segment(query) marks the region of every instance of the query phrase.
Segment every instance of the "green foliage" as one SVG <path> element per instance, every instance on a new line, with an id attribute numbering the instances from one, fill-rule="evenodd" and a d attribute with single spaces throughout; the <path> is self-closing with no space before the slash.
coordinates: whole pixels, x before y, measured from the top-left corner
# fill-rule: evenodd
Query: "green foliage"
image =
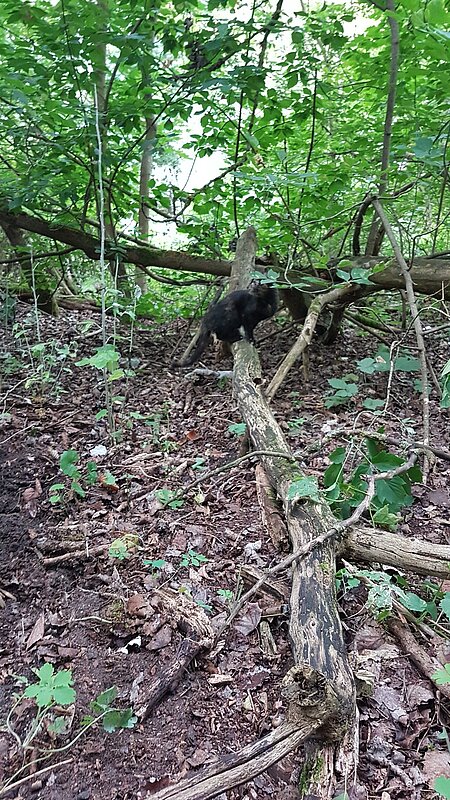
<path id="1" fill-rule="evenodd" d="M 445 685 L 450 683 L 450 663 L 446 663 L 443 667 L 433 673 L 432 678 L 437 685 Z"/>
<path id="2" fill-rule="evenodd" d="M 383 344 L 379 346 L 374 357 L 367 357 L 361 360 L 356 364 L 359 371 L 369 375 L 379 372 L 390 372 L 392 364 L 390 352 L 388 348 Z M 420 370 L 420 363 L 418 359 L 413 357 L 406 352 L 400 354 L 394 359 L 393 370 L 397 372 L 414 372 Z"/>
<path id="3" fill-rule="evenodd" d="M 237 436 L 241 436 L 245 434 L 246 432 L 246 424 L 242 422 L 243 423 L 233 423 L 228 426 L 228 431 L 233 434 Z"/>
<path id="4" fill-rule="evenodd" d="M 134 534 L 124 534 L 124 535 L 115 539 L 108 548 L 108 553 L 111 558 L 121 561 L 129 558 L 138 545 L 138 537 Z"/>
<path id="5" fill-rule="evenodd" d="M 345 570 L 340 570 L 336 575 L 339 590 L 347 591 L 358 586 L 362 578 L 367 578 L 371 585 L 368 593 L 367 604 L 377 615 L 381 619 L 388 615 L 392 608 L 394 599 L 410 611 L 422 616 L 428 612 L 428 603 L 414 592 L 408 591 L 400 584 L 404 581 L 398 576 L 394 576 L 377 570 L 359 570 L 351 575 Z"/>
<path id="6" fill-rule="evenodd" d="M 358 393 L 358 387 L 356 383 L 348 382 L 344 379 L 338 378 L 328 379 L 329 385 L 336 391 L 331 394 L 328 394 L 324 404 L 326 408 L 330 408 L 347 403 Z"/>
<path id="7" fill-rule="evenodd" d="M 113 707 L 112 704 L 117 697 L 118 691 L 116 687 L 111 687 L 98 695 L 97 698 L 90 703 L 93 715 L 85 716 L 81 722 L 85 726 L 92 723 L 97 718 L 101 718 L 104 730 L 109 733 L 115 732 L 120 729 L 130 729 L 134 727 L 137 721 L 137 717 L 133 715 L 133 712 L 131 708 L 120 710 Z"/>
<path id="8" fill-rule="evenodd" d="M 307 419 L 307 417 L 301 417 L 297 418 L 294 418 L 288 421 L 289 432 L 292 437 L 300 433 L 302 427 Z"/>
<path id="9" fill-rule="evenodd" d="M 234 593 L 231 590 L 227 589 L 219 589 L 217 592 L 218 597 L 223 600 L 227 602 L 229 604 L 233 601 L 234 597 Z"/>
<path id="10" fill-rule="evenodd" d="M 95 354 L 89 357 L 86 357 L 76 362 L 76 366 L 92 366 L 99 370 L 107 370 L 110 375 L 110 380 L 114 380 L 124 375 L 123 370 L 119 370 L 117 366 L 120 356 L 120 354 L 113 345 L 109 344 L 98 347 Z"/>
<path id="11" fill-rule="evenodd" d="M 439 776 L 434 782 L 433 787 L 436 792 L 442 797 L 446 800 L 450 800 L 450 779 L 444 776 Z"/>
<path id="12" fill-rule="evenodd" d="M 60 670 L 55 673 L 53 665 L 49 663 L 45 663 L 41 668 L 33 670 L 38 678 L 38 682 L 27 686 L 24 692 L 24 696 L 30 698 L 34 698 L 39 708 L 47 708 L 55 704 L 64 706 L 72 704 L 75 700 L 76 694 L 73 688 L 73 680 L 71 670 Z"/>
<path id="13" fill-rule="evenodd" d="M 178 497 L 177 492 L 165 488 L 160 490 L 156 490 L 154 494 L 158 501 L 164 506 L 169 508 L 173 510 L 180 508 L 184 505 L 184 501 L 182 498 Z"/>
<path id="14" fill-rule="evenodd" d="M 441 375 L 441 381 L 442 393 L 441 404 L 440 402 L 442 408 L 450 408 L 450 359 L 443 369 Z"/>
<path id="15" fill-rule="evenodd" d="M 143 561 L 143 565 L 151 567 L 152 571 L 156 573 L 158 571 L 164 567 L 167 563 L 165 559 L 159 558 L 161 559 L 144 559 Z"/>
<path id="16" fill-rule="evenodd" d="M 202 563 L 205 563 L 209 560 L 203 555 L 198 553 L 191 549 L 188 552 L 183 554 L 180 563 L 180 567 L 198 568 Z"/>
<path id="17" fill-rule="evenodd" d="M 61 453 L 59 465 L 61 471 L 66 477 L 70 479 L 70 493 L 81 498 L 86 496 L 86 487 L 90 487 L 94 485 L 98 482 L 98 470 L 96 462 L 92 460 L 87 461 L 84 468 L 79 466 L 79 455 L 77 450 L 70 449 Z M 49 489 L 49 500 L 52 505 L 62 503 L 66 498 L 66 484 L 58 482 L 51 485 Z M 101 484 L 108 486 L 116 486 L 117 482 L 116 478 L 110 471 L 106 470 L 101 477 Z"/>
<path id="18" fill-rule="evenodd" d="M 304 476 L 290 484 L 287 495 L 289 500 L 294 502 L 298 500 L 310 500 L 313 502 L 320 502 L 320 497 L 317 479 L 313 476 Z"/>
<path id="19" fill-rule="evenodd" d="M 366 475 L 389 471 L 403 464 L 405 460 L 383 449 L 376 440 L 367 438 L 365 442 L 367 454 L 365 459 L 351 469 L 349 476 L 345 475 L 344 468 L 347 457 L 346 448 L 337 447 L 329 456 L 331 463 L 324 474 L 323 480 L 326 496 L 334 511 L 340 518 L 345 519 L 352 513 L 352 509 L 359 505 L 367 491 Z M 414 466 L 407 471 L 388 480 L 380 479 L 375 482 L 375 495 L 371 504 L 371 513 L 376 516 L 377 524 L 391 529 L 395 527 L 398 512 L 404 507 L 412 504 L 413 500 L 411 489 L 412 484 L 421 480 L 420 468 Z"/>

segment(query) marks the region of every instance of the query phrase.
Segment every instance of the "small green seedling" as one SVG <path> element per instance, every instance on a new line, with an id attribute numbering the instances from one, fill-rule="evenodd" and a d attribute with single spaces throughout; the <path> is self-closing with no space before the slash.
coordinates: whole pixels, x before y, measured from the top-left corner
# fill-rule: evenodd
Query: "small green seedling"
<path id="1" fill-rule="evenodd" d="M 358 392 L 358 385 L 352 382 L 348 382 L 344 379 L 338 378 L 328 379 L 329 386 L 337 390 L 333 393 L 328 395 L 327 399 L 325 401 L 325 407 L 328 408 L 348 403 Z"/>
<path id="2" fill-rule="evenodd" d="M 180 567 L 192 567 L 197 568 L 203 563 L 205 563 L 209 560 L 203 555 L 198 553 L 191 549 L 188 552 L 183 554 L 180 563 Z"/>
<path id="3" fill-rule="evenodd" d="M 242 422 L 240 423 L 234 423 L 229 425 L 228 427 L 228 431 L 233 434 L 237 436 L 241 436 L 245 434 L 246 430 L 246 424 Z"/>
<path id="4" fill-rule="evenodd" d="M 114 708 L 112 704 L 118 693 L 117 687 L 113 686 L 98 695 L 96 699 L 89 704 L 94 715 L 86 715 L 82 720 L 82 726 L 92 725 L 96 721 L 102 719 L 103 728 L 106 732 L 111 733 L 119 729 L 129 729 L 134 727 L 137 721 L 137 717 L 133 715 L 133 710 L 129 708 L 122 710 Z"/>
<path id="5" fill-rule="evenodd" d="M 109 547 L 108 551 L 109 557 L 122 561 L 130 557 L 136 548 L 139 540 L 135 534 L 125 534 L 121 537 L 119 537 L 114 540 Z"/>
<path id="6" fill-rule="evenodd" d="M 162 569 L 167 563 L 165 559 L 159 558 L 161 559 L 152 559 L 154 560 L 144 559 L 142 563 L 146 566 L 150 567 L 153 572 L 155 573 Z"/>
<path id="7" fill-rule="evenodd" d="M 72 704 L 75 700 L 76 693 L 73 687 L 73 680 L 71 670 L 61 670 L 55 673 L 53 665 L 49 663 L 45 663 L 40 669 L 32 669 L 39 679 L 38 682 L 27 686 L 24 692 L 24 696 L 30 698 L 34 698 L 39 709 L 47 709 L 56 704 L 64 706 Z"/>
<path id="8" fill-rule="evenodd" d="M 181 498 L 177 498 L 177 492 L 167 489 L 161 489 L 154 492 L 155 496 L 163 506 L 171 508 L 173 510 L 182 507 L 184 504 L 184 500 Z"/>
<path id="9" fill-rule="evenodd" d="M 234 598 L 234 594 L 231 590 L 227 589 L 219 589 L 217 592 L 218 597 L 222 600 L 228 602 L 226 603 L 230 603 L 232 602 Z"/>

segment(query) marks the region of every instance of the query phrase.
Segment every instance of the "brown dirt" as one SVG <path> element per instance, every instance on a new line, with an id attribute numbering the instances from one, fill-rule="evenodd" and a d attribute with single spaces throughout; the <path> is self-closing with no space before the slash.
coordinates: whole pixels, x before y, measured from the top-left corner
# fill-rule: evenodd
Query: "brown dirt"
<path id="1" fill-rule="evenodd" d="M 94 418 L 103 405 L 101 379 L 91 367 L 77 367 L 74 362 L 100 345 L 100 336 L 81 333 L 82 316 L 68 313 L 57 320 L 42 317 L 42 336 L 53 355 L 43 382 L 24 383 L 37 374 L 37 355 L 31 368 L 29 348 L 36 339 L 31 316 L 23 311 L 20 322 L 28 330 L 27 342 L 3 331 L 5 359 L 1 397 L 5 399 L 0 462 L 0 588 L 3 592 L 0 626 L 1 719 L 0 766 L 5 780 L 20 770 L 24 757 L 19 743 L 30 729 L 33 703 L 23 700 L 3 724 L 21 687 L 16 676 L 35 679 L 31 669 L 50 661 L 56 669 L 72 669 L 76 694 L 75 708 L 66 713 L 68 730 L 58 737 L 44 726 L 25 755 L 27 763 L 45 749 L 62 747 L 80 731 L 80 721 L 90 710 L 90 702 L 110 685 L 118 688 L 117 706 L 124 709 L 173 662 L 184 637 L 153 592 L 156 586 L 171 587 L 206 605 L 209 620 L 221 621 L 228 606 L 220 591 L 241 592 L 240 567 L 245 563 L 264 571 L 277 555 L 262 524 L 255 488 L 254 468 L 249 462 L 205 481 L 179 509 L 161 508 L 152 492 L 161 488 L 176 489 L 198 477 L 197 458 L 209 469 L 237 457 L 240 440 L 227 428 L 240 420 L 228 385 L 210 377 L 187 378 L 168 369 L 172 349 L 179 340 L 179 330 L 150 327 L 137 333 L 131 353 L 136 376 L 113 384 L 115 394 L 126 396 L 120 416 L 121 442 L 110 444 L 105 421 Z M 133 728 L 109 734 L 98 724 L 72 745 L 36 767 L 54 766 L 20 786 L 6 797 L 70 800 L 142 798 L 166 784 L 171 776 L 180 776 L 257 739 L 282 721 L 284 712 L 279 693 L 280 680 L 292 663 L 281 601 L 278 614 L 269 618 L 278 653 L 270 657 L 262 652 L 257 629 L 245 634 L 234 624 L 216 649 L 197 658 L 148 717 Z M 360 586 L 341 601 L 350 648 L 377 667 L 376 691 L 361 702 L 361 746 L 360 783 L 376 798 L 384 788 L 391 798 L 430 798 L 430 752 L 446 755 L 438 737 L 441 726 L 433 693 L 365 608 L 366 595 Z M 292 434 L 292 445 L 311 474 L 323 475 L 327 455 L 340 441 L 333 441 L 314 454 L 308 447 L 332 421 L 354 423 L 355 408 L 324 409 L 325 380 L 355 370 L 355 362 L 377 347 L 348 332 L 332 349 L 311 348 L 311 381 L 305 394 L 300 372 L 293 373 L 275 405 L 276 417 L 288 432 L 287 420 L 306 418 Z M 405 512 L 400 530 L 441 542 L 448 541 L 448 470 L 440 462 L 427 488 L 418 487 L 416 504 Z M 294 798 L 303 760 L 298 752 L 252 782 L 222 796 L 230 798 Z M 113 487 L 97 481 L 82 500 L 74 496 L 58 468 L 60 453 L 76 448 L 82 465 L 94 457 L 102 474 L 109 470 L 115 478 Z M 396 434 L 407 392 L 407 413 L 420 431 L 420 403 L 409 373 L 393 389 L 392 412 L 386 430 Z M 261 347 L 264 370 L 271 374 L 293 336 L 292 331 L 265 341 Z M 434 441 L 448 446 L 448 417 L 432 401 Z M 384 396 L 386 375 L 374 375 L 363 384 L 362 397 Z M 49 504 L 49 486 L 60 481 L 67 484 L 62 504 Z M 192 550 L 207 557 L 199 566 L 181 567 L 182 555 Z M 112 557 L 109 548 L 117 538 L 126 546 L 125 558 Z M 62 344 L 78 344 L 76 358 L 61 360 Z M 264 594 L 258 601 L 263 613 L 277 604 Z M 165 559 L 165 567 L 153 571 L 143 560 Z M 44 560 L 74 552 L 67 560 L 47 565 Z M 128 358 L 127 330 L 119 347 Z M 100 444 L 106 448 L 105 455 L 89 455 Z M 251 608 L 242 621 L 250 623 Z"/>

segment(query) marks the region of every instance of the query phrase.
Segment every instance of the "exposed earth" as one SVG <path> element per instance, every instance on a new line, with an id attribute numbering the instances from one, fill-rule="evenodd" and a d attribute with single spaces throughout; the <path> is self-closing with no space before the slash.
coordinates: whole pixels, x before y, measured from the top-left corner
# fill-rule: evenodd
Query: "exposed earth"
<path id="1" fill-rule="evenodd" d="M 259 595 L 228 628 L 212 650 L 203 649 L 174 680 L 169 691 L 131 727 L 107 733 L 100 722 L 82 733 L 81 720 L 92 711 L 89 704 L 109 687 L 117 686 L 116 709 L 137 711 L 157 679 L 169 671 L 183 648 L 184 634 L 156 589 L 168 590 L 206 615 L 215 630 L 223 623 L 233 598 L 248 588 L 252 570 L 259 575 L 280 557 L 263 524 L 255 486 L 255 461 L 248 460 L 210 477 L 208 471 L 240 456 L 239 418 L 228 379 L 174 372 L 169 365 L 186 323 L 159 328 L 150 324 L 135 332 L 131 347 L 129 329 L 120 329 L 117 347 L 136 375 L 109 384 L 122 401 L 115 403 L 119 433 L 114 444 L 109 437 L 101 372 L 75 363 L 102 345 L 97 319 L 89 329 L 87 316 L 64 311 L 58 320 L 41 315 L 40 340 L 47 344 L 41 353 L 31 311 L 23 305 L 17 318 L 26 336 L 2 330 L 0 560 L 1 709 L 0 756 L 2 783 L 11 779 L 14 786 L 0 797 L 51 800 L 122 800 L 149 797 L 167 784 L 259 738 L 279 725 L 285 714 L 279 684 L 292 663 L 286 621 L 289 574 L 278 580 L 279 596 Z M 366 787 L 362 797 L 409 800 L 436 797 L 431 787 L 436 776 L 450 773 L 449 753 L 441 732 L 448 721 L 448 709 L 366 605 L 367 590 L 361 585 L 339 596 L 347 643 L 358 670 L 368 669 L 375 678 L 371 696 L 360 697 L 360 787 Z M 293 371 L 274 404 L 275 413 L 306 473 L 322 478 L 331 450 L 346 441 L 344 434 L 329 436 L 334 429 L 368 427 L 368 415 L 357 417 L 364 398 L 385 397 L 388 377 L 380 372 L 360 381 L 360 394 L 349 404 L 326 409 L 327 379 L 355 372 L 357 361 L 376 352 L 377 342 L 351 328 L 331 347 L 311 346 L 309 383 L 304 384 L 301 367 Z M 414 486 L 415 505 L 404 510 L 398 532 L 438 543 L 447 543 L 450 535 L 449 463 L 437 461 L 426 485 Z M 53 708 L 25 751 L 37 705 L 24 697 L 20 675 L 35 683 L 34 672 L 46 662 L 73 674 L 76 703 Z M 304 754 L 299 750 L 248 784 L 223 794 L 221 798 L 296 798 Z M 388 414 L 383 419 L 386 432 L 401 442 L 400 421 L 407 417 L 420 434 L 421 403 L 409 372 L 393 380 Z M 264 376 L 270 376 L 297 334 L 293 327 L 278 328 L 271 321 L 257 330 Z M 58 467 L 62 452 L 76 449 L 84 497 L 78 496 Z M 448 413 L 431 400 L 432 440 L 441 447 L 449 446 Z M 433 364 L 437 372 L 449 357 L 448 343 L 442 338 L 433 344 Z M 170 507 L 170 493 L 202 476 L 206 478 Z M 267 621 L 276 646 L 272 653 L 263 644 L 261 621 Z M 405 575 L 409 587 L 423 594 L 423 579 Z M 87 462 L 97 462 L 97 479 L 89 486 Z M 49 489 L 59 483 L 59 502 L 49 503 Z M 58 733 L 50 726 L 56 717 L 65 728 Z M 30 770 L 20 768 L 47 754 Z M 216 367 L 212 350 L 204 361 Z"/>

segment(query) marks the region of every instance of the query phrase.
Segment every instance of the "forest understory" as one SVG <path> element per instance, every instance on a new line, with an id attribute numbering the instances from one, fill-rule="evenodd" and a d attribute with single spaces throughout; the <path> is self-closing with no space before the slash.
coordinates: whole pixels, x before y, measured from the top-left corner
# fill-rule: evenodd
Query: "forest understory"
<path id="1" fill-rule="evenodd" d="M 119 329 L 118 349 L 136 374 L 114 386 L 120 440 L 111 445 L 106 420 L 97 417 L 104 404 L 100 372 L 74 363 L 102 345 L 100 328 L 87 329 L 88 316 L 64 311 L 58 319 L 40 314 L 40 338 L 47 343 L 46 373 L 34 373 L 28 360 L 36 341 L 33 313 L 20 303 L 18 320 L 27 334 L 21 340 L 2 329 L 3 351 L 0 541 L 1 720 L 0 751 L 2 782 L 14 777 L 15 786 L 0 796 L 49 800 L 127 799 L 152 797 L 173 781 L 244 747 L 280 726 L 286 711 L 279 684 L 293 662 L 286 624 L 289 593 L 289 569 L 248 603 L 211 649 L 203 648 L 177 673 L 174 667 L 185 643 L 183 634 L 163 596 L 166 590 L 204 613 L 216 632 L 224 623 L 231 603 L 280 558 L 263 523 L 257 492 L 254 460 L 245 460 L 228 470 L 210 476 L 210 470 L 240 457 L 240 419 L 227 378 L 172 371 L 170 364 L 185 323 L 161 327 L 151 324 L 136 331 L 131 349 L 128 329 Z M 362 584 L 340 592 L 339 605 L 348 652 L 360 691 L 358 793 L 348 797 L 417 800 L 434 797 L 433 780 L 450 769 L 449 751 L 441 730 L 448 713 L 429 681 L 422 676 L 367 605 L 367 588 Z M 358 430 L 377 429 L 376 419 L 361 407 L 364 399 L 386 394 L 387 373 L 368 375 L 357 397 L 345 405 L 326 409 L 327 379 L 354 372 L 357 361 L 373 353 L 373 340 L 348 328 L 330 348 L 312 341 L 308 383 L 304 382 L 301 365 L 291 371 L 272 408 L 304 472 L 321 480 L 331 451 Z M 27 774 L 24 770 L 22 744 L 32 718 L 33 700 L 13 701 L 22 676 L 35 681 L 31 668 L 48 661 L 58 670 L 72 670 L 76 700 L 72 707 L 52 710 L 26 752 L 25 761 L 33 761 L 34 746 L 56 751 Z M 437 544 L 449 543 L 449 465 L 437 460 L 426 484 L 413 486 L 414 505 L 404 511 L 396 532 Z M 282 800 L 298 798 L 305 753 L 301 748 L 249 782 L 220 795 L 223 799 L 275 797 Z M 388 411 L 383 417 L 384 433 L 400 442 L 403 424 L 416 429 L 420 438 L 421 402 L 410 373 L 394 375 Z M 112 685 L 118 688 L 114 706 L 138 714 L 134 726 L 107 734 L 98 723 L 76 738 L 91 702 Z M 62 451 L 76 450 L 80 469 L 93 459 L 99 474 L 82 498 L 66 484 L 59 502 L 49 503 L 49 488 L 64 479 L 58 468 Z M 297 333 L 269 322 L 257 330 L 264 380 L 268 382 Z M 449 448 L 448 413 L 431 400 L 431 442 Z M 448 358 L 448 341 L 435 340 L 432 365 L 438 371 Z M 172 673 L 171 689 L 153 703 L 154 685 Z M 181 501 L 170 504 L 171 493 L 201 478 Z M 423 591 L 424 577 L 404 575 L 409 590 Z M 444 662 L 450 660 L 450 645 L 439 652 L 423 638 L 421 642 Z M 205 363 L 213 369 L 231 368 L 231 362 L 217 364 L 211 349 Z M 58 733 L 50 726 L 54 716 L 64 719 L 64 730 Z M 72 746 L 56 752 L 74 738 Z"/>

